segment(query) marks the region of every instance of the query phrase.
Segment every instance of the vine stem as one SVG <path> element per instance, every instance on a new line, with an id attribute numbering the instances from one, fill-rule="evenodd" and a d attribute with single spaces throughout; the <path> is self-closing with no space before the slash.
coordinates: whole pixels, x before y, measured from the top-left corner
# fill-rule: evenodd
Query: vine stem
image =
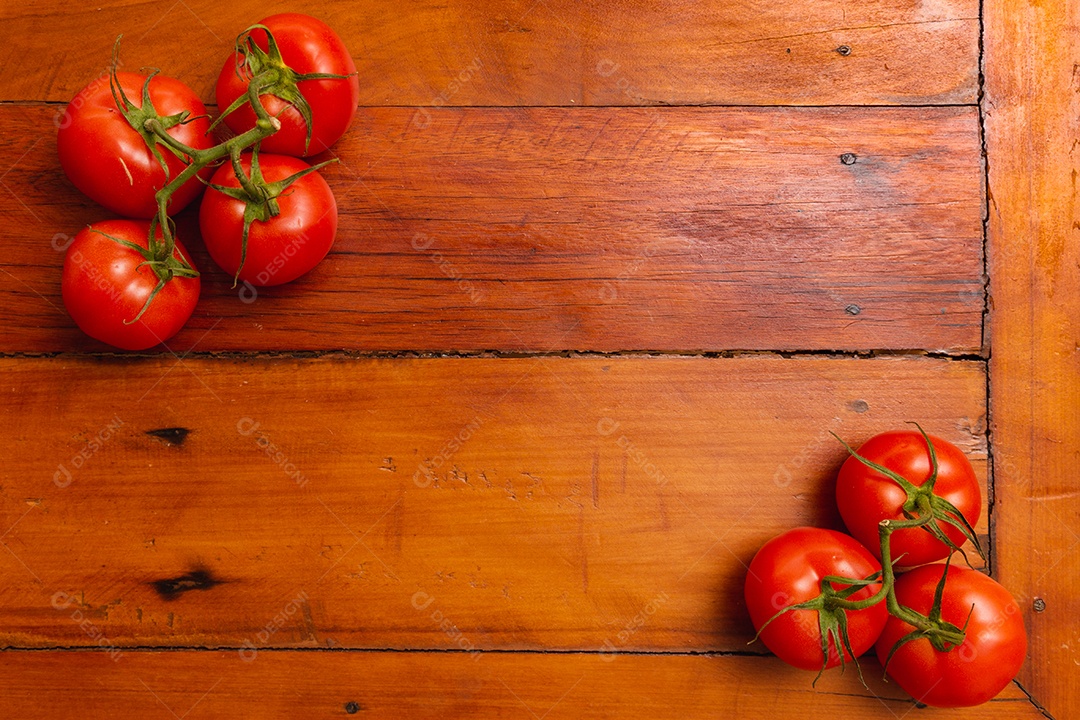
<path id="1" fill-rule="evenodd" d="M 175 238 L 167 208 L 172 195 L 182 186 L 206 167 L 230 156 L 235 164 L 243 150 L 260 142 L 281 128 L 280 121 L 268 113 L 259 99 L 264 82 L 268 78 L 261 75 L 252 78 L 248 86 L 248 98 L 257 118 L 254 128 L 207 149 L 191 148 L 170 135 L 159 119 L 147 119 L 145 126 L 170 147 L 190 159 L 188 166 L 155 194 L 158 210 L 154 223 L 161 229 L 162 238 L 159 246 L 156 238 L 157 234 L 152 227 L 148 242 L 152 245 L 154 258 L 161 260 L 171 257 L 175 248 Z"/>
<path id="2" fill-rule="evenodd" d="M 955 630 L 945 627 L 918 612 L 899 603 L 895 593 L 895 572 L 891 555 L 891 534 L 898 530 L 922 527 L 935 520 L 928 497 L 920 496 L 917 503 L 918 517 L 906 520 L 882 520 L 879 525 L 879 532 L 882 569 L 881 588 L 872 596 L 859 600 L 852 600 L 836 597 L 830 599 L 830 606 L 846 610 L 864 610 L 885 600 L 889 614 L 927 634 L 934 634 L 945 643 L 952 645 L 958 645 L 964 642 L 965 634 L 962 630 Z M 822 580 L 824 583 L 843 579 L 829 577 Z"/>

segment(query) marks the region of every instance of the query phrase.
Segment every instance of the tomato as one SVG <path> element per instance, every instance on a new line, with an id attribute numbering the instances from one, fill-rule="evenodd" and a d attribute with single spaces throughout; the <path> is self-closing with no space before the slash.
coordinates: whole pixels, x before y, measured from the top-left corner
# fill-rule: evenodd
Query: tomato
<path id="1" fill-rule="evenodd" d="M 830 575 L 858 579 L 866 578 L 881 570 L 881 566 L 867 550 L 850 536 L 828 529 L 801 527 L 784 532 L 763 545 L 750 563 L 744 589 L 746 603 L 755 629 L 760 630 L 767 621 L 783 608 L 810 600 L 821 594 L 821 579 Z M 793 610 L 780 615 L 761 631 L 760 637 L 768 648 L 782 660 L 793 666 L 810 670 L 821 669 L 823 659 L 819 613 L 813 610 Z M 873 647 L 887 619 L 886 605 L 883 601 L 866 609 L 847 612 L 847 622 L 852 651 L 856 657 Z M 854 593 L 850 599 L 857 600 L 867 598 L 881 588 L 879 584 L 872 584 Z M 840 656 L 834 643 L 830 643 L 827 668 L 840 664 Z M 845 650 L 844 661 L 852 659 Z"/>
<path id="2" fill-rule="evenodd" d="M 1019 606 L 1007 590 L 988 576 L 967 568 L 949 566 L 942 600 L 941 618 L 961 628 L 967 623 L 965 642 L 947 652 L 937 651 L 927 639 L 916 639 L 901 646 L 888 663 L 887 673 L 918 702 L 939 707 L 963 707 L 981 704 L 997 696 L 1017 674 L 1026 656 L 1027 638 Z M 936 587 L 942 576 L 944 565 L 926 565 L 899 576 L 895 585 L 896 597 L 901 604 L 928 617 L 932 605 Z M 877 658 L 884 664 L 895 643 L 915 628 L 896 617 L 890 617 L 876 645 Z"/>
<path id="3" fill-rule="evenodd" d="M 902 507 L 908 498 L 907 492 L 892 479 L 868 467 L 852 456 L 845 461 L 838 475 L 836 493 L 839 510 L 849 532 L 880 559 L 879 521 L 886 519 L 903 519 Z M 922 486 L 932 474 L 932 464 L 926 441 L 919 430 L 884 432 L 867 440 L 857 451 L 860 455 L 902 476 L 916 486 Z M 938 466 L 934 494 L 950 502 L 973 527 L 979 518 L 982 500 L 978 481 L 970 462 L 959 448 L 943 439 L 931 436 Z M 897 529 L 891 536 L 891 555 L 898 568 L 912 567 L 943 559 L 951 553 L 951 549 L 924 528 Z M 938 519 L 937 525 L 959 547 L 965 542 L 964 531 Z"/>
<path id="4" fill-rule="evenodd" d="M 89 336 L 124 350 L 147 349 L 167 340 L 178 332 L 192 314 L 199 296 L 200 282 L 198 277 L 175 277 L 164 285 L 147 307 L 146 302 L 160 280 L 142 254 L 112 238 L 129 242 L 147 249 L 150 222 L 140 220 L 108 220 L 93 224 L 77 233 L 68 247 L 64 259 L 61 284 L 64 305 L 75 323 Z M 178 241 L 174 257 L 191 265 L 189 256 Z M 131 323 L 145 306 L 145 310 L 139 319 Z"/>
<path id="5" fill-rule="evenodd" d="M 310 144 L 306 146 L 308 128 L 301 113 L 289 102 L 272 94 L 263 94 L 260 99 L 267 112 L 281 121 L 282 128 L 262 142 L 261 148 L 267 152 L 286 154 L 300 157 L 320 153 L 332 146 L 348 129 L 359 102 L 359 85 L 354 61 L 339 36 L 328 26 L 318 19 L 299 13 L 283 13 L 268 17 L 259 22 L 272 32 L 284 63 L 299 75 L 316 73 L 348 76 L 344 78 L 301 80 L 295 85 L 310 107 L 312 117 Z M 224 64 L 216 84 L 216 102 L 223 113 L 241 96 L 247 94 L 248 73 L 238 73 L 237 63 L 243 60 L 242 54 L 234 53 Z M 247 103 L 225 116 L 224 121 L 234 132 L 241 133 L 255 126 L 255 113 Z M 268 48 L 266 31 L 254 28 L 249 37 L 265 52 Z"/>
<path id="6" fill-rule="evenodd" d="M 134 130 L 118 108 L 110 87 L 110 77 L 104 76 L 92 82 L 75 95 L 58 123 L 57 146 L 61 166 L 69 179 L 83 193 L 112 212 L 131 218 L 150 218 L 157 212 L 154 194 L 166 184 L 165 172 L 142 136 Z M 208 133 L 210 123 L 203 104 L 196 94 L 181 81 L 159 74 L 150 79 L 149 94 L 154 108 L 161 117 L 187 112 L 193 120 L 170 127 L 168 134 L 190 147 L 201 150 L 211 147 L 214 141 Z M 131 103 L 141 108 L 145 75 L 128 72 L 117 72 L 119 85 Z M 170 214 L 179 211 L 198 196 L 203 187 L 198 177 L 193 177 L 174 194 L 168 207 Z M 175 178 L 188 164 L 160 143 L 157 147 L 169 170 L 169 178 Z M 204 179 L 210 176 L 208 170 L 202 174 Z"/>
<path id="7" fill-rule="evenodd" d="M 200 224 L 205 245 L 213 260 L 226 272 L 254 285 L 267 286 L 289 282 L 309 271 L 323 259 L 333 244 L 337 227 L 337 206 L 331 188 L 317 171 L 307 174 L 288 185 L 276 199 L 281 214 L 264 220 L 255 220 L 250 225 L 246 255 L 241 266 L 246 202 L 229 196 L 212 186 L 239 188 L 240 184 L 231 165 L 224 165 L 217 170 L 200 206 Z M 289 156 L 260 153 L 258 163 L 263 179 L 271 185 L 311 168 L 304 160 Z M 244 155 L 241 162 L 245 175 L 251 175 L 251 155 Z"/>

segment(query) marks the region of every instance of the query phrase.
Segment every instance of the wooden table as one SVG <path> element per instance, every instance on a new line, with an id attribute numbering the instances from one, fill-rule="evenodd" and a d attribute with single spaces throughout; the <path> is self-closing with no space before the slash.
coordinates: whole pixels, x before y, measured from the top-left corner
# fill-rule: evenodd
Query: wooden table
<path id="1" fill-rule="evenodd" d="M 0 437 L 0 683 L 4 717 L 691 717 L 790 718 L 846 712 L 848 717 L 905 717 L 914 705 L 867 660 L 868 689 L 851 673 L 813 677 L 785 667 L 755 645 L 740 595 L 745 564 L 762 541 L 795 524 L 840 525 L 829 488 L 844 454 L 830 430 L 854 443 L 911 419 L 963 447 L 988 486 L 990 504 L 977 529 L 991 545 L 991 570 L 1019 599 L 1032 643 L 1019 683 L 979 709 L 916 712 L 926 718 L 1069 718 L 1078 710 L 1080 497 L 1073 477 L 1080 447 L 1077 217 L 1078 3 L 1001 0 L 750 2 L 569 2 L 562 0 L 336 3 L 314 12 L 340 31 L 360 67 L 361 109 L 326 175 L 338 196 L 342 222 L 336 246 L 322 266 L 292 285 L 241 298 L 202 250 L 191 211 L 179 219 L 203 275 L 203 297 L 189 326 L 164 348 L 120 355 L 80 334 L 62 310 L 58 277 L 66 238 L 106 213 L 78 194 L 58 170 L 54 125 L 74 92 L 104 71 L 115 36 L 124 33 L 124 67 L 159 66 L 212 99 L 212 83 L 238 32 L 271 12 L 305 6 L 180 0 L 175 3 L 117 2 L 82 7 L 46 0 L 1 8 L 0 327 L 4 428 Z"/>

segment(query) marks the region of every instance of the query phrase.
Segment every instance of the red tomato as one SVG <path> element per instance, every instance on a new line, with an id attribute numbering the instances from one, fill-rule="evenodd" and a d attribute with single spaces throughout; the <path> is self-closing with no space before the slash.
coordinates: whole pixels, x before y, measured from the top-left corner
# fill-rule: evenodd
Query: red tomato
<path id="1" fill-rule="evenodd" d="M 840 513 L 850 533 L 880 559 L 879 522 L 884 519 L 903 519 L 902 506 L 907 500 L 907 493 L 893 480 L 863 464 L 856 457 L 848 457 L 838 475 L 836 494 Z M 871 438 L 857 450 L 860 455 L 898 474 L 917 486 L 922 486 L 931 475 L 932 465 L 926 441 L 917 429 L 882 433 Z M 943 439 L 931 436 L 938 465 L 934 494 L 947 500 L 960 511 L 972 526 L 979 520 L 982 499 L 978 481 L 970 462 L 959 448 Z M 943 559 L 951 553 L 950 548 L 924 528 L 899 529 L 891 534 L 891 555 L 898 568 L 913 567 Z M 950 524 L 938 521 L 938 525 L 953 542 L 961 547 L 965 540 L 963 532 Z"/>
<path id="2" fill-rule="evenodd" d="M 1027 638 L 1019 606 L 1009 592 L 997 582 L 982 573 L 965 568 L 950 566 L 942 599 L 941 618 L 961 628 L 967 623 L 965 641 L 947 652 L 937 651 L 928 640 L 922 638 L 906 643 L 896 651 L 888 665 L 888 674 L 917 701 L 937 707 L 963 707 L 981 704 L 997 696 L 1017 674 L 1026 656 Z M 899 602 L 925 616 L 929 615 L 937 585 L 944 569 L 944 565 L 924 565 L 898 577 L 894 588 Z M 914 629 L 910 624 L 890 616 L 876 645 L 877 658 L 884 664 L 895 643 Z"/>
<path id="3" fill-rule="evenodd" d="M 144 255 L 100 233 L 147 248 L 150 221 L 108 220 L 93 224 L 77 233 L 66 251 L 62 274 L 62 295 L 65 307 L 76 324 L 89 336 L 124 350 L 144 350 L 167 340 L 180 330 L 193 312 L 200 293 L 200 278 L 175 277 L 167 282 L 136 322 L 129 322 L 139 315 L 160 279 L 147 264 Z M 177 241 L 174 257 L 192 263 L 182 245 Z"/>
<path id="4" fill-rule="evenodd" d="M 261 150 L 300 157 L 320 153 L 332 146 L 348 129 L 359 102 L 359 87 L 355 63 L 339 36 L 322 21 L 304 14 L 284 13 L 268 17 L 259 22 L 272 32 L 284 63 L 298 74 L 322 73 L 349 76 L 343 79 L 325 79 L 301 80 L 296 86 L 311 108 L 312 120 L 310 145 L 305 147 L 308 129 L 301 113 L 285 100 L 270 94 L 263 94 L 260 100 L 270 115 L 279 118 L 282 128 L 261 143 Z M 216 83 L 216 100 L 222 112 L 247 91 L 249 77 L 237 73 L 237 62 L 244 58 L 235 52 L 226 62 Z M 255 113 L 247 103 L 224 117 L 224 121 L 234 132 L 241 133 L 255 126 Z M 250 36 L 261 49 L 268 50 L 265 30 L 255 29 Z"/>
<path id="5" fill-rule="evenodd" d="M 75 96 L 60 119 L 57 139 L 59 159 L 64 172 L 76 187 L 89 197 L 111 211 L 130 218 L 151 218 L 157 211 L 154 194 L 167 183 L 164 171 L 140 134 L 133 129 L 118 108 L 110 88 L 109 76 L 104 76 L 90 83 Z M 158 115 L 167 116 L 187 111 L 194 120 L 171 127 L 168 134 L 190 147 L 201 150 L 211 147 L 214 140 L 207 133 L 210 125 L 204 105 L 195 93 L 179 80 L 158 74 L 150 82 L 150 97 Z M 142 90 L 146 75 L 119 71 L 116 76 L 128 99 L 137 107 L 142 107 Z M 198 177 L 193 177 L 172 196 L 168 209 L 170 214 L 177 212 L 197 197 L 203 186 Z M 170 178 L 175 178 L 188 165 L 163 145 L 158 145 L 159 151 L 167 163 Z M 201 174 L 205 180 L 211 172 L 207 170 Z"/>
<path id="6" fill-rule="evenodd" d="M 337 206 L 332 190 L 316 170 L 298 179 L 287 187 L 277 199 L 281 213 L 264 221 L 255 220 L 250 225 L 246 257 L 241 265 L 245 202 L 229 196 L 209 186 L 200 206 L 200 224 L 205 245 L 212 258 L 225 271 L 241 280 L 260 286 L 276 285 L 292 281 L 310 270 L 323 259 L 333 244 L 337 227 Z M 276 183 L 311 167 L 302 160 L 289 156 L 259 153 L 259 166 L 266 183 Z M 240 184 L 230 163 L 218 169 L 210 182 L 228 188 L 239 188 Z M 243 171 L 251 175 L 251 155 L 242 157 Z"/>
<path id="7" fill-rule="evenodd" d="M 765 543 L 750 563 L 744 589 L 746 603 L 755 629 L 760 630 L 763 624 L 783 608 L 810 600 L 821 594 L 821 579 L 830 575 L 858 579 L 866 578 L 881 570 L 881 566 L 867 550 L 851 537 L 836 531 L 806 526 L 787 531 Z M 818 613 L 813 610 L 793 610 L 777 617 L 761 632 L 760 637 L 767 647 L 782 660 L 793 666 L 810 670 L 820 670 L 823 658 Z M 887 619 L 886 605 L 883 601 L 864 610 L 847 612 L 848 631 L 852 649 L 856 657 L 873 647 Z M 873 584 L 851 595 L 852 600 L 865 599 L 880 589 L 880 584 Z M 840 664 L 840 656 L 834 644 L 830 643 L 827 668 Z M 844 651 L 845 662 L 852 656 Z"/>

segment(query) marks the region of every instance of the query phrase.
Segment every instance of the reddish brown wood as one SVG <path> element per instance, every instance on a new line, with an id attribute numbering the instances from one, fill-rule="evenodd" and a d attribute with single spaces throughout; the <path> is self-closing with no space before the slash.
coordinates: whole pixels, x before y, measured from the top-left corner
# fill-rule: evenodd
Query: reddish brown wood
<path id="1" fill-rule="evenodd" d="M 432 360 L 280 359 L 97 360 L 72 358 L 0 360 L 5 386 L 0 413 L 20 420 L 2 439 L 0 590 L 0 647 L 93 646 L 97 639 L 66 617 L 78 610 L 118 646 L 445 648 L 599 650 L 756 651 L 741 599 L 745 564 L 766 539 L 797 524 L 839 525 L 831 488 L 845 453 L 830 430 L 854 443 L 911 419 L 963 447 L 985 478 L 984 363 L 933 359 L 621 358 L 437 359 Z M 463 635 L 447 634 L 439 617 L 454 624 Z M 651 620 L 621 635 L 644 612 Z"/>
<path id="2" fill-rule="evenodd" d="M 1020 678 L 1037 701 L 1056 717 L 1070 717 L 1080 706 L 1080 684 L 1077 680 L 1080 657 L 1080 498 L 1075 481 L 1080 439 L 1080 299 L 1077 186 L 1080 165 L 1074 153 L 1080 128 L 1077 24 L 1080 20 L 1080 5 L 1062 2 L 1036 8 L 1020 2 L 996 0 L 987 3 L 987 93 L 985 104 L 991 194 L 989 240 L 993 304 L 990 326 L 993 346 L 992 381 L 997 575 L 1019 598 L 1030 633 L 1029 661 Z"/>
<path id="3" fill-rule="evenodd" d="M 85 6 L 46 0 L 31 5 L 7 4 L 0 11 L 7 41 L 0 49 L 0 99 L 65 102 L 107 66 L 116 35 L 125 34 L 122 61 L 128 67 L 154 66 L 183 79 L 207 99 L 237 33 L 272 12 L 288 9 L 314 13 L 336 28 L 357 60 L 363 105 L 419 106 L 480 105 L 798 104 L 912 104 L 973 103 L 978 93 L 978 0 L 938 0 L 932 3 L 891 0 L 855 4 L 841 0 L 816 0 L 811 3 L 717 2 L 679 4 L 622 0 L 451 0 L 447 2 L 361 2 L 271 7 L 200 0 L 159 4 L 110 0 Z"/>
<path id="4" fill-rule="evenodd" d="M 634 655 L 635 650 L 745 652 L 746 622 L 719 609 L 737 603 L 741 564 L 767 535 L 798 522 L 836 523 L 827 484 L 842 455 L 822 431 L 832 428 L 853 441 L 911 418 L 963 445 L 986 477 L 986 364 L 921 358 L 573 358 L 378 360 L 343 357 L 109 357 L 72 327 L 59 306 L 57 242 L 101 214 L 59 178 L 51 124 L 67 98 L 104 69 L 114 36 L 125 33 L 124 66 L 155 65 L 190 82 L 206 99 L 235 32 L 272 9 L 200 0 L 161 4 L 112 0 L 88 7 L 48 1 L 0 6 L 0 157 L 0 398 L 0 647 L 0 696 L 10 717 L 338 717 L 347 713 L 408 717 L 805 717 L 808 712 L 856 717 L 904 716 L 915 708 L 893 687 L 830 674 L 813 691 L 806 676 L 759 656 Z M 198 247 L 208 294 L 174 350 L 489 351 L 927 350 L 982 354 L 982 180 L 977 102 L 982 61 L 989 177 L 995 573 L 1030 610 L 1031 660 L 1020 681 L 1057 718 L 1077 707 L 1077 497 L 1068 479 L 1080 445 L 1075 216 L 1076 3 L 985 2 L 985 57 L 979 58 L 978 0 L 789 3 L 452 0 L 440 3 L 337 3 L 320 8 L 357 55 L 365 106 L 331 176 L 344 207 L 342 244 L 320 271 L 299 284 L 241 304 Z M 1039 717 L 1015 686 L 992 704 L 965 711 L 918 710 L 918 716 L 960 718 Z M 459 648 L 570 650 L 566 652 L 425 653 L 412 649 Z M 230 651 L 143 653 L 132 645 L 183 648 L 226 645 Z M 331 645 L 407 652 L 333 652 Z M 445 455 L 430 480 L 417 468 Z M 697 104 L 789 107 L 664 108 Z M 57 653 L 25 650 L 59 645 L 83 649 Z M 9 354 L 62 352 L 50 359 Z"/>
<path id="5" fill-rule="evenodd" d="M 981 166 L 975 109 L 516 109 L 426 110 L 365 108 L 336 152 L 342 162 L 325 173 L 338 195 L 341 219 L 338 242 L 328 259 L 307 277 L 279 289 L 237 292 L 200 249 L 193 213 L 181 227 L 205 274 L 203 298 L 189 326 L 169 346 L 175 351 L 318 349 L 454 351 L 649 350 L 697 352 L 736 349 L 823 350 L 920 349 L 960 353 L 980 351 L 983 298 Z M 39 106 L 0 106 L 6 129 L 0 150 L 19 159 L 3 179 L 8 189 L 0 195 L 0 293 L 7 311 L 0 318 L 0 351 L 35 352 L 107 349 L 83 337 L 63 311 L 58 283 L 64 243 L 80 226 L 106 215 L 72 189 L 57 169 L 54 137 L 35 130 L 52 112 Z"/>
<path id="6" fill-rule="evenodd" d="M 829 672 L 811 689 L 812 674 L 788 668 L 774 659 L 738 657 L 531 654 L 260 652 L 247 663 L 235 651 L 154 653 L 124 651 L 117 657 L 104 652 L 0 653 L 0 688 L 4 690 L 5 712 L 20 718 L 65 717 L 76 707 L 80 718 L 108 720 L 118 717 L 263 718 L 333 718 L 346 716 L 414 719 L 460 717 L 521 718 L 714 718 L 720 713 L 751 720 L 797 717 L 808 708 L 835 716 L 869 718 L 915 715 L 921 718 L 960 720 L 1036 720 L 1043 717 L 1014 686 L 1007 689 L 999 698 L 980 707 L 948 710 L 918 709 L 894 685 L 881 682 L 879 666 L 865 660 L 866 689 L 853 673 Z"/>

